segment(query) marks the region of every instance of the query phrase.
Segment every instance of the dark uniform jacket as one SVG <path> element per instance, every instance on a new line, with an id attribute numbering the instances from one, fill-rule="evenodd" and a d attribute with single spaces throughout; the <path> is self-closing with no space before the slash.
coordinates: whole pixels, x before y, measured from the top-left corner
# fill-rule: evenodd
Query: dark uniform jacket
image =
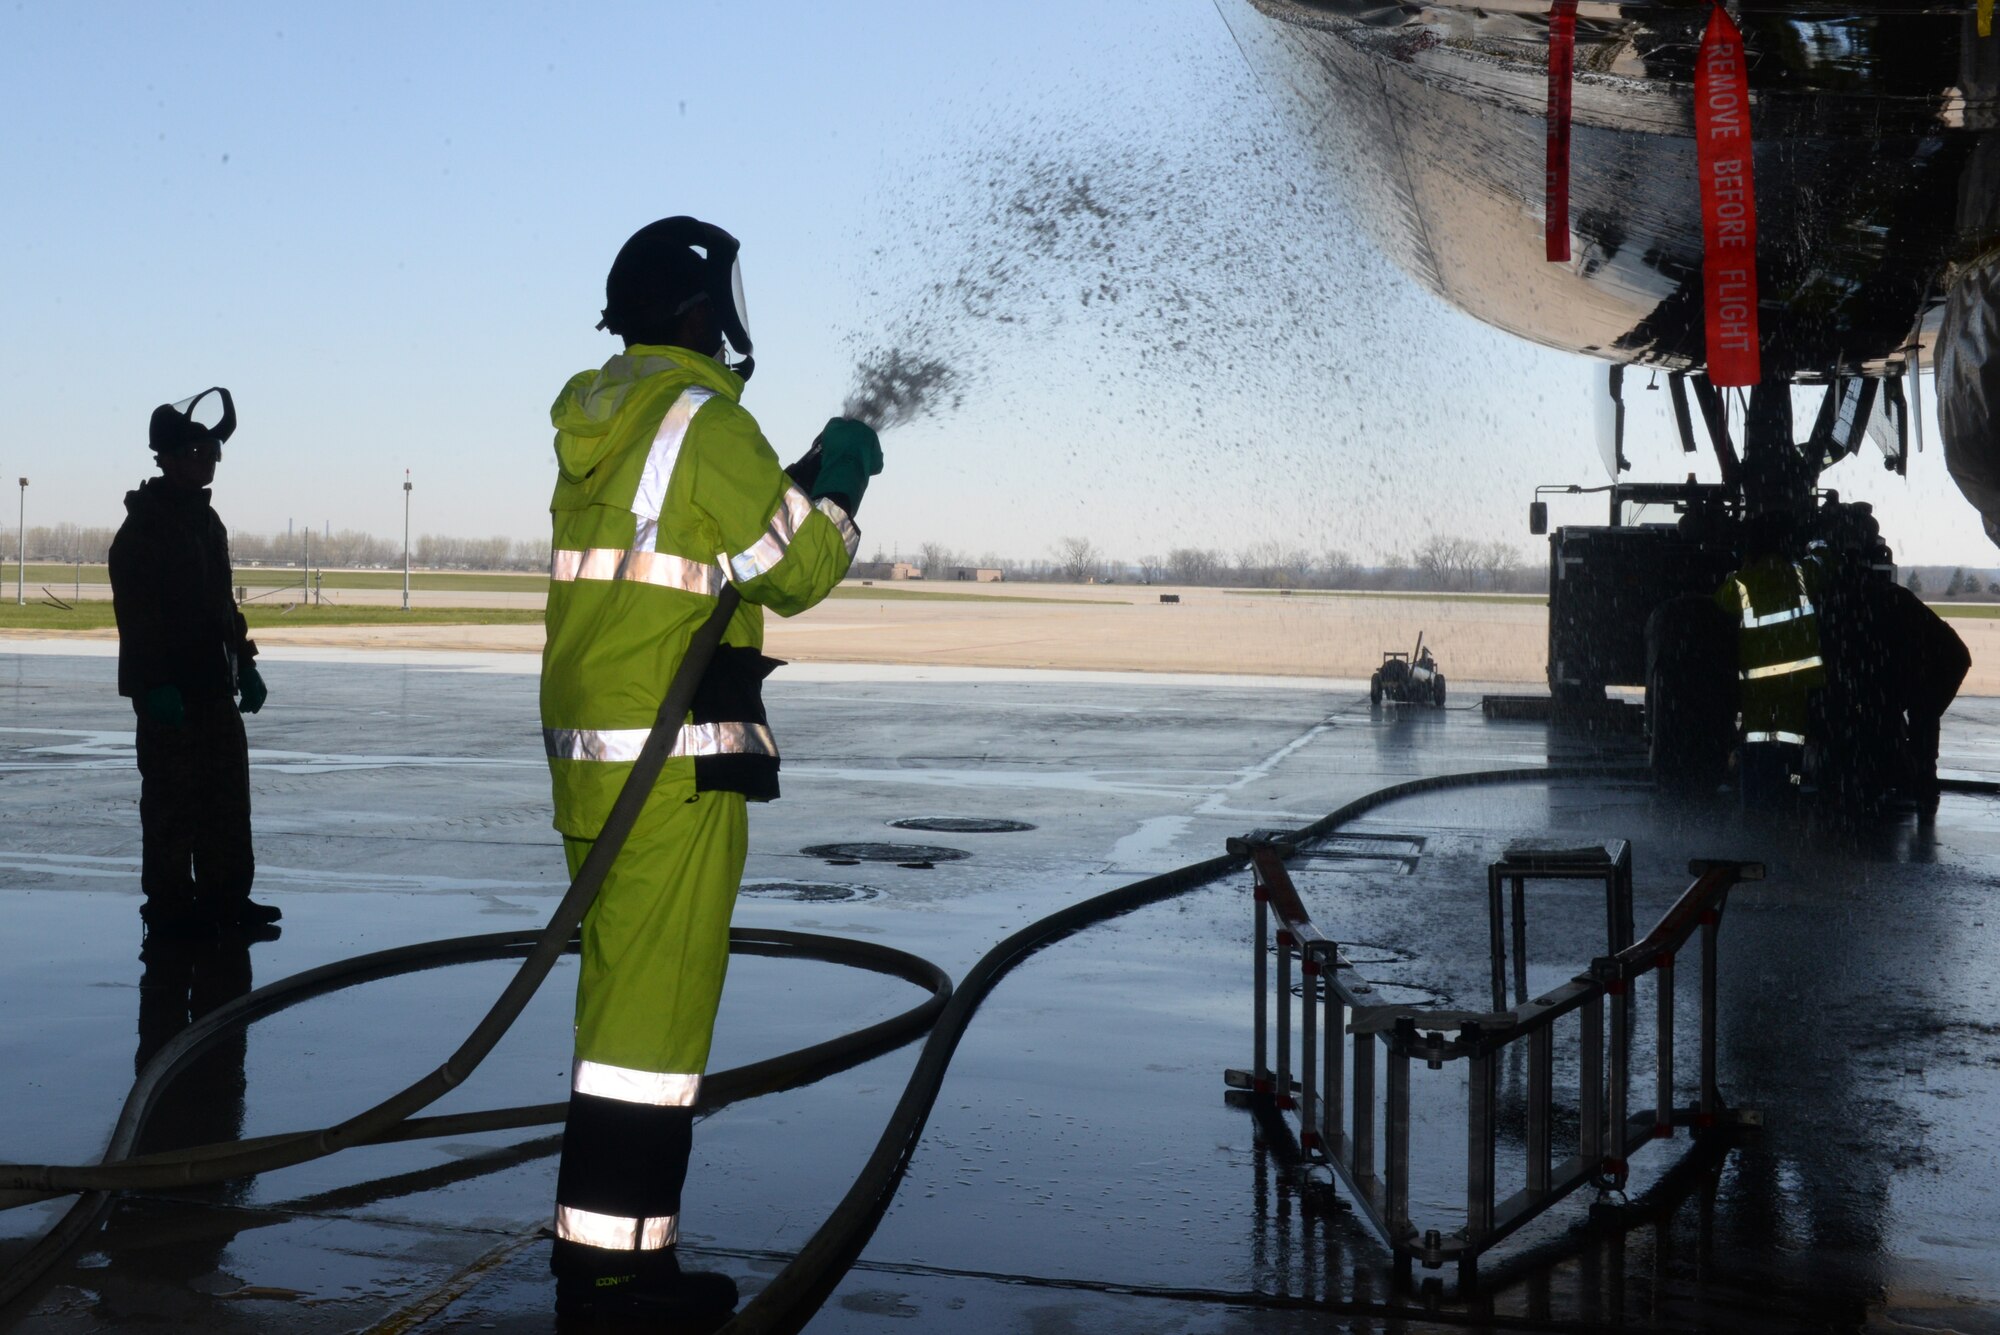
<path id="1" fill-rule="evenodd" d="M 232 696 L 237 688 L 237 665 L 257 653 L 234 599 L 226 529 L 209 503 L 210 491 L 180 492 L 153 478 L 125 496 L 128 515 L 111 545 L 109 570 L 120 642 L 118 682 L 120 695 L 139 698 L 156 686 L 173 685 L 190 699 Z"/>

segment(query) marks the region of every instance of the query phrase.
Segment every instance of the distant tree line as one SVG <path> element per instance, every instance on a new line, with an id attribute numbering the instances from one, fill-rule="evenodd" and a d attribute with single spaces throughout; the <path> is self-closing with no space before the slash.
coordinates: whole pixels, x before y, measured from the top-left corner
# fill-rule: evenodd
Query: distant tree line
<path id="1" fill-rule="evenodd" d="M 263 534 L 234 531 L 229 539 L 233 561 L 240 566 L 300 566 L 310 557 L 312 566 L 346 568 L 401 568 L 403 544 L 353 529 L 330 533 Z M 412 540 L 411 563 L 429 569 L 507 570 L 547 570 L 551 545 L 546 539 L 466 538 L 426 533 Z M 32 562 L 106 562 L 116 529 L 67 523 L 26 528 L 26 556 Z M 5 533 L 3 555 L 10 560 L 19 552 L 16 530 Z"/>
<path id="2" fill-rule="evenodd" d="M 1904 575 L 1905 587 L 1930 600 L 1988 601 L 2000 596 L 2000 573 L 1987 569 L 1969 569 L 1961 567 L 1910 567 Z"/>
<path id="3" fill-rule="evenodd" d="M 1046 558 L 1022 560 L 986 554 L 975 559 L 940 542 L 923 542 L 910 560 L 933 579 L 956 567 L 977 566 L 1001 569 L 1008 580 L 1082 583 L 1107 581 L 1283 589 L 1428 590 L 1507 592 L 1545 592 L 1546 562 L 1526 559 L 1510 545 L 1432 534 L 1407 551 L 1383 553 L 1367 564 L 1343 548 L 1314 550 L 1274 540 L 1253 544 L 1232 553 L 1215 548 L 1187 546 L 1126 561 L 1113 557 L 1084 536 L 1065 536 L 1055 543 Z M 875 561 L 906 559 L 876 551 Z"/>

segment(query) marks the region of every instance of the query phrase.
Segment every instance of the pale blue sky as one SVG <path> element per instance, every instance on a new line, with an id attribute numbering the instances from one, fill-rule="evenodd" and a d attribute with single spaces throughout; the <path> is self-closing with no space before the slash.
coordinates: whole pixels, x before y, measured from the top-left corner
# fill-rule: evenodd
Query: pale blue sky
<path id="1" fill-rule="evenodd" d="M 841 402 L 854 356 L 922 292 L 1020 239 L 978 220 L 1008 162 L 1078 163 L 1122 180 L 1127 203 L 1157 197 L 1173 236 L 1131 239 L 1119 261 L 1124 303 L 1082 305 L 1086 260 L 1024 270 L 1034 290 L 1020 321 L 970 320 L 950 333 L 982 367 L 957 412 L 888 435 L 888 464 L 862 514 L 866 549 L 941 540 L 973 552 L 1041 556 L 1058 535 L 1083 532 L 1126 559 L 1188 543 L 1234 549 L 1267 539 L 1373 557 L 1431 526 L 1537 549 L 1522 520 L 1534 482 L 1602 481 L 1591 442 L 1594 365 L 1481 328 L 1414 289 L 1350 232 L 1323 176 L 1276 124 L 1210 0 L 831 5 L 800 2 L 631 5 L 18 5 L 0 16 L 0 231 L 2 476 L 30 475 L 29 522 L 116 523 L 122 491 L 150 472 L 143 427 L 152 406 L 220 381 L 236 390 L 244 422 L 219 475 L 218 506 L 233 527 L 401 529 L 401 470 L 414 469 L 419 532 L 542 534 L 551 468 L 546 408 L 566 377 L 617 350 L 594 325 L 607 263 L 630 230 L 669 212 L 709 217 L 740 235 L 760 369 L 746 401 L 787 458 Z M 1934 435 L 1905 485 L 1863 460 L 1827 480 L 1877 501 L 1904 560 L 1992 564 L 1992 548 L 1944 475 Z M 1681 467 L 1660 412 L 1635 432 L 1634 458 L 1668 477 Z M 1171 282 L 1139 273 L 1157 255 Z"/>

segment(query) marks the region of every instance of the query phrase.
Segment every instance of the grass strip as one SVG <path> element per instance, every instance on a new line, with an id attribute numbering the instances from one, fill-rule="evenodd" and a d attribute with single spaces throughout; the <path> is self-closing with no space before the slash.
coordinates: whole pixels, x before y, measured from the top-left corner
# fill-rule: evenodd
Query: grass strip
<path id="1" fill-rule="evenodd" d="M 410 578 L 411 591 L 546 593 L 549 579 L 541 573 L 413 571 Z M 895 588 L 848 583 L 835 588 L 831 597 L 919 601 L 1002 601 L 1018 603 L 1094 603 L 1106 605 L 1130 605 L 1129 600 L 1050 598 L 1030 595 L 982 594 L 936 589 Z M 281 601 L 268 591 L 298 586 L 303 572 L 293 567 L 238 567 L 234 571 L 233 583 L 250 591 L 252 601 Z M 330 593 L 346 590 L 402 589 L 402 571 L 329 569 L 322 572 L 321 588 Z M 75 566 L 29 563 L 28 586 L 31 603 L 39 598 L 42 586 L 64 601 L 71 600 L 79 574 Z M 108 571 L 103 564 L 84 564 L 79 576 L 83 585 L 108 585 Z M 12 584 L 15 567 L 6 566 L 3 582 Z"/>
<path id="2" fill-rule="evenodd" d="M 1130 600 L 1091 598 L 1056 598 L 1031 596 L 978 594 L 939 590 L 922 590 L 843 584 L 832 590 L 831 598 L 891 601 L 920 601 L 987 602 L 1071 605 L 1107 605 L 1130 606 Z"/>
<path id="3" fill-rule="evenodd" d="M 1332 590 L 1226 589 L 1224 593 L 1237 596 L 1256 597 L 1305 597 L 1379 600 L 1383 599 L 1484 604 L 1547 606 L 1547 595 L 1525 594 L 1493 594 L 1459 591 Z"/>
<path id="4" fill-rule="evenodd" d="M 544 572 L 413 571 L 410 578 L 411 590 L 540 593 L 546 590 L 547 576 Z M 30 596 L 43 585 L 59 596 L 69 600 L 77 582 L 102 586 L 109 583 L 108 569 L 102 563 L 81 565 L 30 562 L 27 571 Z M 402 589 L 402 570 L 356 570 L 328 569 L 321 572 L 325 589 Z M 238 566 L 234 570 L 234 584 L 255 590 L 299 585 L 303 572 L 295 567 Z M 0 578 L 11 592 L 19 568 L 8 560 L 0 570 Z"/>
<path id="5" fill-rule="evenodd" d="M 249 604 L 243 609 L 253 634 L 259 629 L 322 626 L 380 625 L 485 625 L 542 624 L 544 612 L 530 608 L 417 608 L 407 612 L 393 607 L 345 606 L 334 605 L 294 606 L 288 613 L 282 604 Z M 0 632 L 15 630 L 58 631 L 90 631 L 115 627 L 112 605 L 104 601 L 85 602 L 65 609 L 34 601 L 23 607 L 9 601 L 0 604 Z"/>

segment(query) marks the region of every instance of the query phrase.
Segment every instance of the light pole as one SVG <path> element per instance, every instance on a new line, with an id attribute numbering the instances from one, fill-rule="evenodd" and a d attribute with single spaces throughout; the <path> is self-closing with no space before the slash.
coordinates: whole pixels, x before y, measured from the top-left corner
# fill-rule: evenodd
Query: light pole
<path id="1" fill-rule="evenodd" d="M 25 477 L 19 477 L 20 496 L 19 515 L 17 522 L 19 545 L 18 550 L 17 606 L 25 606 L 25 493 L 30 481 Z"/>
<path id="2" fill-rule="evenodd" d="M 412 484 L 410 477 L 410 470 L 406 469 L 406 477 L 402 487 L 405 494 L 404 562 L 402 610 L 410 611 L 410 550 L 409 546 L 410 528 L 410 511 Z"/>

